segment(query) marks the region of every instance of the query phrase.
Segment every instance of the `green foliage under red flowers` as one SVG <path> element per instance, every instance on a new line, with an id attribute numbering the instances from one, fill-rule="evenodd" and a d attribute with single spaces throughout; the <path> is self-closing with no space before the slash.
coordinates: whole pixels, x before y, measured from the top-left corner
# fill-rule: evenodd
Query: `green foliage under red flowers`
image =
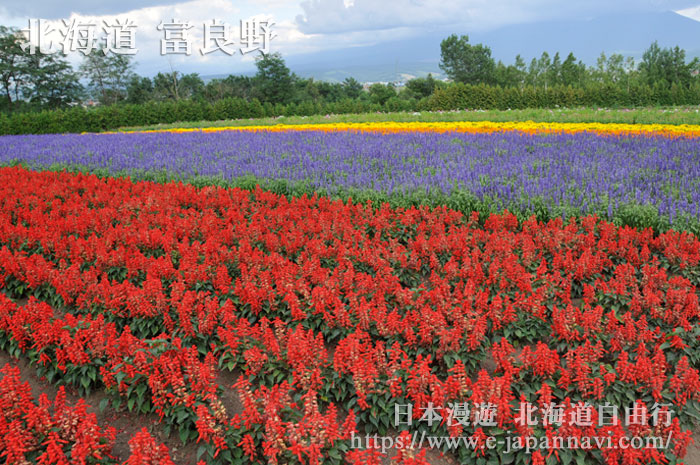
<path id="1" fill-rule="evenodd" d="M 353 448 L 353 434 L 462 436 L 478 439 L 534 436 L 539 438 L 671 436 L 668 449 L 550 448 L 533 453 L 481 447 L 452 450 L 461 463 L 544 463 L 545 458 L 563 463 L 676 463 L 683 458 L 700 410 L 700 344 L 698 286 L 700 279 L 700 243 L 693 234 L 619 228 L 593 217 L 545 223 L 521 222 L 507 213 L 483 220 L 444 208 L 397 209 L 304 197 L 291 200 L 268 192 L 128 181 L 62 173 L 33 173 L 16 167 L 0 169 L 0 283 L 11 298 L 30 298 L 25 306 L 0 295 L 0 347 L 15 356 L 26 356 L 49 380 L 83 390 L 106 389 L 114 401 L 132 411 L 159 413 L 162 422 L 185 442 L 197 441 L 206 463 L 378 463 L 380 451 Z M 562 405 L 567 416 L 582 403 L 608 403 L 622 407 L 665 405 L 674 412 L 670 421 L 655 425 L 623 426 L 523 424 L 518 420 L 522 401 L 542 408 L 552 402 Z M 495 425 L 432 423 L 418 421 L 431 404 L 452 412 L 459 403 L 492 404 L 497 412 Z M 394 428 L 395 405 L 413 405 L 413 425 Z M 426 463 L 424 452 L 402 450 L 393 458 L 399 463 Z M 235 413 L 224 403 L 224 389 L 236 390 L 243 406 Z M 242 374 L 234 386 L 219 386 L 219 369 Z M 141 437 L 135 442 L 155 452 L 161 449 Z"/>

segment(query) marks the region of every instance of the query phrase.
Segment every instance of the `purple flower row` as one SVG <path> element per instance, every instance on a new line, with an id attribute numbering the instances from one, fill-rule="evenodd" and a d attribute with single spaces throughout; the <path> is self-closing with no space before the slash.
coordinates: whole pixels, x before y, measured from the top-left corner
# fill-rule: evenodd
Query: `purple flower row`
<path id="1" fill-rule="evenodd" d="M 700 141 L 693 139 L 674 139 L 661 136 L 601 136 L 590 134 L 529 135 L 515 132 L 490 134 L 430 133 L 378 134 L 373 133 L 291 131 L 287 132 L 150 133 L 17 136 L 0 136 L 0 164 L 20 162 L 37 169 L 78 166 L 86 170 L 138 176 L 164 172 L 171 179 L 214 178 L 226 182 L 250 175 L 261 180 L 288 180 L 331 195 L 361 190 L 373 190 L 392 195 L 430 192 L 450 194 L 457 190 L 469 192 L 479 200 L 487 200 L 500 207 L 527 209 L 537 203 L 567 211 L 565 207 L 584 214 L 603 209 L 612 212 L 621 205 L 647 205 L 671 220 L 679 216 L 700 220 Z"/>

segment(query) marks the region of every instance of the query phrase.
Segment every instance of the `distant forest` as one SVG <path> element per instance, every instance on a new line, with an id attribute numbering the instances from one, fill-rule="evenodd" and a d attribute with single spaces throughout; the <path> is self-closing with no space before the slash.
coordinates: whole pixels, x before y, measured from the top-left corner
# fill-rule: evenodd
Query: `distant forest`
<path id="1" fill-rule="evenodd" d="M 0 79 L 3 97 L 0 101 L 0 111 L 7 112 L 56 109 L 82 104 L 105 105 L 187 100 L 213 103 L 224 98 L 239 98 L 250 101 L 283 105 L 306 102 L 336 102 L 346 99 L 359 99 L 382 105 L 390 99 L 417 100 L 430 96 L 435 90 L 450 85 L 431 76 L 409 80 L 403 85 L 374 83 L 368 89 L 351 77 L 340 83 L 317 81 L 312 78 L 302 78 L 291 72 L 279 54 L 261 55 L 256 62 L 258 72 L 253 76 L 233 75 L 204 82 L 197 73 L 183 74 L 177 71 L 159 73 L 152 78 L 137 75 L 133 68 L 133 56 L 110 54 L 97 50 L 84 57 L 78 69 L 73 69 L 62 53 L 46 54 L 21 50 L 24 37 L 17 29 L 0 26 Z M 620 54 L 600 55 L 595 66 L 587 66 L 571 53 L 550 55 L 547 51 L 528 62 L 518 54 L 513 63 L 495 62 L 487 45 L 470 43 L 467 36 L 453 35 L 442 41 L 440 66 L 451 81 L 475 85 L 482 84 L 507 88 L 543 88 L 565 86 L 582 89 L 603 85 L 619 87 L 627 91 L 632 87 L 642 85 L 670 90 L 673 85 L 687 90 L 699 82 L 700 61 L 696 59 L 687 62 L 684 50 L 677 48 L 662 48 L 655 42 L 646 49 L 640 62 Z"/>
<path id="2" fill-rule="evenodd" d="M 96 131 L 126 126 L 192 121 L 317 114 L 468 109 L 547 108 L 555 107 L 600 106 L 700 105 L 700 59 L 687 60 L 685 51 L 679 47 L 662 48 L 655 41 L 644 52 L 640 62 L 620 54 L 600 55 L 595 66 L 587 66 L 570 52 L 566 55 L 544 53 L 528 62 L 519 55 L 509 65 L 493 60 L 489 46 L 470 43 L 467 36 L 452 35 L 442 41 L 440 67 L 449 79 L 439 80 L 430 75 L 398 83 L 361 83 L 351 77 L 339 82 L 328 82 L 300 77 L 291 71 L 279 53 L 261 54 L 255 59 L 257 71 L 254 76 L 231 75 L 206 82 L 196 73 L 183 74 L 175 70 L 151 77 L 139 76 L 134 70 L 133 56 L 109 53 L 98 49 L 83 57 L 78 69 L 74 69 L 62 53 L 44 54 L 25 46 L 25 37 L 16 29 L 0 26 L 0 134 L 47 132 Z"/>

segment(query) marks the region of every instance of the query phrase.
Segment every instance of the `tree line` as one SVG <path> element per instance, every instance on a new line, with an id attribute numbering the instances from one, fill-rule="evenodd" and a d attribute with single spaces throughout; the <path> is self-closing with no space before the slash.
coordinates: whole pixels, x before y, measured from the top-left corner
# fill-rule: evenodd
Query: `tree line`
<path id="1" fill-rule="evenodd" d="M 317 81 L 311 78 L 302 78 L 292 73 L 279 53 L 261 54 L 256 59 L 257 72 L 254 76 L 234 75 L 205 81 L 196 73 L 185 74 L 175 70 L 160 72 L 151 78 L 135 74 L 132 55 L 107 54 L 99 48 L 84 56 L 77 70 L 72 67 L 63 53 L 45 54 L 36 49 L 33 54 L 22 48 L 25 38 L 17 29 L 0 26 L 0 113 L 62 109 L 78 105 L 143 104 L 149 102 L 175 102 L 185 100 L 213 103 L 226 98 L 241 98 L 247 101 L 257 100 L 261 103 L 286 104 L 306 102 L 335 102 L 348 99 L 382 103 L 391 95 L 396 95 L 392 88 L 379 85 L 365 92 L 361 83 L 350 77 L 339 83 Z"/>
<path id="2" fill-rule="evenodd" d="M 700 80 L 700 61 L 697 57 L 690 61 L 686 61 L 685 51 L 677 46 L 672 48 L 661 48 L 656 40 L 645 50 L 639 63 L 632 57 L 614 53 L 608 56 L 603 52 L 598 58 L 595 66 L 587 66 L 571 52 L 563 60 L 558 51 L 552 56 L 546 51 L 538 58 L 532 58 L 529 64 L 518 54 L 513 64 L 506 65 L 501 61 L 496 62 L 492 57 L 490 48 L 482 44 L 470 44 L 467 35 L 458 36 L 453 34 L 441 42 L 441 57 L 440 68 L 455 82 L 475 85 L 482 84 L 522 88 L 526 86 L 547 88 L 551 86 L 561 85 L 576 88 L 585 88 L 590 86 L 611 85 L 629 90 L 633 85 L 645 85 L 669 89 L 674 85 L 687 89 Z"/>
<path id="3" fill-rule="evenodd" d="M 353 77 L 337 83 L 299 77 L 290 70 L 280 54 L 260 54 L 255 61 L 257 72 L 253 76 L 233 75 L 205 81 L 196 73 L 184 74 L 176 70 L 161 72 L 151 78 L 135 74 L 132 55 L 107 54 L 98 49 L 85 56 L 75 70 L 63 54 L 30 53 L 22 48 L 25 38 L 18 30 L 0 26 L 0 110 L 3 132 L 18 133 L 32 119 L 45 122 L 37 128 L 44 130 L 89 130 L 112 129 L 119 126 L 205 119 L 377 111 L 410 111 L 476 108 L 516 108 L 587 105 L 600 106 L 690 104 L 700 104 L 700 59 L 686 60 L 685 51 L 678 47 L 662 49 L 656 41 L 646 49 L 639 64 L 631 57 L 601 54 L 595 66 L 588 66 L 570 52 L 564 59 L 558 52 L 551 56 L 546 52 L 527 63 L 519 54 L 512 65 L 494 61 L 489 46 L 469 43 L 468 36 L 452 35 L 442 41 L 440 67 L 451 82 L 435 79 L 432 75 L 409 80 L 403 85 L 375 83 L 366 88 Z M 66 114 L 77 115 L 75 123 Z M 60 111 L 48 117 L 46 111 Z"/>

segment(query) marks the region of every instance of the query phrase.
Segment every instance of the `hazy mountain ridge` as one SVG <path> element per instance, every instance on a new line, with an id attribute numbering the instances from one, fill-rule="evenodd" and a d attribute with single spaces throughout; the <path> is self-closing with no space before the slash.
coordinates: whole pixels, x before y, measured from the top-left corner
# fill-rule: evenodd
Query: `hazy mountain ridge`
<path id="1" fill-rule="evenodd" d="M 508 63 L 513 62 L 518 53 L 528 62 L 546 50 L 552 57 L 559 50 L 563 60 L 570 51 L 587 64 L 593 65 L 601 52 L 631 55 L 639 62 L 645 49 L 656 39 L 662 47 L 678 46 L 685 49 L 688 57 L 700 56 L 700 22 L 672 12 L 660 13 L 641 13 L 613 15 L 590 19 L 541 22 L 513 25 L 482 33 L 475 33 L 457 28 L 433 31 L 407 40 L 386 42 L 366 47 L 351 47 L 302 55 L 292 55 L 285 57 L 288 66 L 298 75 L 323 80 L 341 81 L 350 75 L 361 81 L 390 81 L 403 80 L 409 76 L 423 76 L 431 72 L 439 77 L 440 42 L 452 33 L 469 35 L 471 43 L 483 43 L 489 46 L 495 59 Z"/>

